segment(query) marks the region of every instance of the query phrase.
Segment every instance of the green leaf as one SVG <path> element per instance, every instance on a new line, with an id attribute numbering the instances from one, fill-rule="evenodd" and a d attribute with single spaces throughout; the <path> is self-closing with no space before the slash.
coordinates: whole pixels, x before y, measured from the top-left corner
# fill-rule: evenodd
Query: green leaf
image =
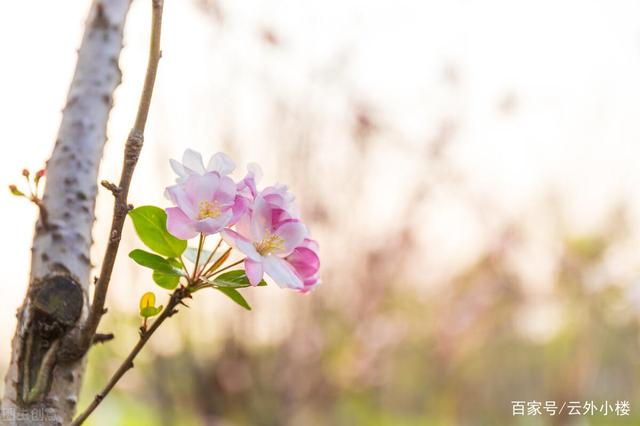
<path id="1" fill-rule="evenodd" d="M 167 215 L 161 208 L 154 206 L 141 206 L 130 211 L 129 214 L 132 220 L 136 232 L 145 245 L 155 252 L 162 255 L 170 257 L 179 257 L 185 250 L 187 246 L 187 241 L 179 239 L 170 234 L 166 228 Z"/>
<path id="2" fill-rule="evenodd" d="M 220 287 L 231 288 L 240 288 L 252 286 L 251 285 L 248 278 L 244 270 L 234 270 L 218 275 L 212 280 L 208 280 L 206 281 Z M 257 286 L 266 286 L 267 284 L 263 279 Z"/>
<path id="3" fill-rule="evenodd" d="M 141 308 L 140 314 L 142 317 L 147 318 L 152 317 L 158 314 L 162 311 L 163 306 L 161 305 L 158 307 L 146 307 L 142 309 Z"/>
<path id="4" fill-rule="evenodd" d="M 239 292 L 233 288 L 216 288 L 220 291 L 227 296 L 232 300 L 242 307 L 248 310 L 252 310 L 249 304 Z"/>
<path id="5" fill-rule="evenodd" d="M 181 277 L 185 274 L 179 269 L 181 265 L 176 258 L 164 258 L 155 254 L 144 251 L 145 250 L 136 249 L 129 253 L 129 255 L 134 261 L 140 265 L 153 269 L 153 273 L 152 275 L 153 281 L 161 287 L 170 290 L 176 289 Z"/>
<path id="6" fill-rule="evenodd" d="M 144 251 L 145 250 L 135 249 L 129 253 L 129 257 L 133 259 L 137 263 L 142 266 L 161 272 L 168 275 L 181 276 L 182 272 L 174 267 L 175 263 L 174 264 L 175 259 L 169 260 L 155 254 Z"/>
<path id="7" fill-rule="evenodd" d="M 152 274 L 153 281 L 158 285 L 163 288 L 170 290 L 172 290 L 176 288 L 178 284 L 180 279 L 179 275 L 168 274 L 155 270 L 154 270 Z"/>
<path id="8" fill-rule="evenodd" d="M 182 274 L 183 271 L 181 262 L 177 259 L 173 258 L 168 258 L 166 259 L 174 268 L 178 269 Z"/>

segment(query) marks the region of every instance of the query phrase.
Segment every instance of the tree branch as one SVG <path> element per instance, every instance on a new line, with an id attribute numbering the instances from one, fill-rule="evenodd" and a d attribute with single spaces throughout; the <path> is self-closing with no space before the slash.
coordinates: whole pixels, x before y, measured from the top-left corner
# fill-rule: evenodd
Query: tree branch
<path id="1" fill-rule="evenodd" d="M 144 133 L 161 53 L 160 45 L 163 7 L 163 0 L 152 0 L 152 20 L 151 37 L 147 70 L 135 122 L 126 141 L 122 173 L 118 187 L 109 187 L 115 198 L 113 218 L 108 243 L 95 289 L 89 315 L 80 332 L 78 347 L 81 353 L 86 352 L 90 347 L 104 311 L 104 306 L 109 285 L 121 238 L 122 231 L 127 214 L 129 210 L 127 200 L 131 179 L 141 151 L 144 139 Z"/>
<path id="2" fill-rule="evenodd" d="M 150 327 L 146 330 L 141 331 L 139 340 L 132 350 L 113 375 L 107 384 L 94 398 L 91 404 L 80 414 L 76 418 L 71 424 L 71 426 L 80 426 L 96 408 L 124 375 L 129 370 L 134 366 L 133 362 L 138 354 L 149 340 L 149 339 L 165 320 L 169 318 L 177 312 L 176 308 L 189 293 L 188 289 L 184 287 L 179 287 L 172 294 L 167 305 Z"/>

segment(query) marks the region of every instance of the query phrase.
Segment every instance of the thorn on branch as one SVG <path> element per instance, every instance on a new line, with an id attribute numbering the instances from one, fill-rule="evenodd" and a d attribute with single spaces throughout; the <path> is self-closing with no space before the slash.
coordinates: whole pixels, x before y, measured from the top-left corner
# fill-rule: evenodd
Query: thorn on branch
<path id="1" fill-rule="evenodd" d="M 115 337 L 113 333 L 96 333 L 93 338 L 93 344 L 104 343 L 111 340 Z"/>

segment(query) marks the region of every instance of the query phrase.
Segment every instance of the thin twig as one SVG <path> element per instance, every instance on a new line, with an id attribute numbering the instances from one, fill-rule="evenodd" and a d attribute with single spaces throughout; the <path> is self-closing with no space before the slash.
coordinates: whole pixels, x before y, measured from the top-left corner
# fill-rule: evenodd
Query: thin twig
<path id="1" fill-rule="evenodd" d="M 113 183 L 106 180 L 102 180 L 101 182 L 101 186 L 102 186 L 110 191 L 115 196 L 113 197 L 117 197 L 119 192 L 120 192 L 120 187 L 119 187 Z"/>
<path id="2" fill-rule="evenodd" d="M 113 338 L 115 337 L 113 333 L 96 333 L 93 338 L 93 344 L 104 343 L 108 341 L 115 339 Z"/>
<path id="3" fill-rule="evenodd" d="M 152 20 L 151 37 L 148 64 L 143 88 L 134 125 L 126 142 L 123 167 L 121 177 L 117 188 L 109 188 L 115 197 L 113 218 L 107 247 L 102 264 L 100 274 L 97 282 L 89 315 L 80 333 L 78 345 L 79 353 L 85 353 L 90 347 L 103 313 L 107 292 L 120 242 L 123 227 L 129 208 L 127 202 L 127 198 L 133 173 L 138 160 L 144 139 L 144 133 L 152 96 L 158 65 L 161 55 L 160 45 L 163 7 L 163 0 L 152 0 Z"/>
<path id="4" fill-rule="evenodd" d="M 140 337 L 137 343 L 123 362 L 113 375 L 107 384 L 94 398 L 91 404 L 80 414 L 76 418 L 71 424 L 71 426 L 80 426 L 96 408 L 124 375 L 129 370 L 134 366 L 133 362 L 138 354 L 145 345 L 149 339 L 165 320 L 169 318 L 177 312 L 176 307 L 188 294 L 188 290 L 183 287 L 179 287 L 171 296 L 167 305 L 150 327 L 140 333 Z"/>
<path id="5" fill-rule="evenodd" d="M 43 228 L 48 230 L 50 226 L 48 220 L 48 212 L 43 202 L 38 198 L 33 196 L 32 201 L 32 202 L 38 207 Z"/>

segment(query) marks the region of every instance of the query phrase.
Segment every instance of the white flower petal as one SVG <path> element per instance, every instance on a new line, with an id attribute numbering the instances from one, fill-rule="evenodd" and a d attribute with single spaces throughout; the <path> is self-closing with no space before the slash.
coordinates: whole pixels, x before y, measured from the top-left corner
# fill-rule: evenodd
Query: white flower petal
<path id="1" fill-rule="evenodd" d="M 179 161 L 172 159 L 170 159 L 170 166 L 179 177 L 182 178 L 187 176 L 187 174 L 183 166 Z"/>
<path id="2" fill-rule="evenodd" d="M 263 258 L 263 266 L 264 270 L 276 283 L 279 287 L 283 288 L 302 289 L 304 286 L 302 281 L 295 273 L 292 267 L 284 259 L 271 255 L 270 255 Z"/>
<path id="3" fill-rule="evenodd" d="M 218 152 L 211 157 L 207 166 L 206 171 L 210 172 L 215 171 L 222 175 L 227 175 L 233 172 L 235 168 L 235 164 L 231 158 L 222 152 Z"/>
<path id="4" fill-rule="evenodd" d="M 191 149 L 187 149 L 184 153 L 183 158 L 183 167 L 192 171 L 199 174 L 204 174 L 205 170 L 201 154 Z"/>

